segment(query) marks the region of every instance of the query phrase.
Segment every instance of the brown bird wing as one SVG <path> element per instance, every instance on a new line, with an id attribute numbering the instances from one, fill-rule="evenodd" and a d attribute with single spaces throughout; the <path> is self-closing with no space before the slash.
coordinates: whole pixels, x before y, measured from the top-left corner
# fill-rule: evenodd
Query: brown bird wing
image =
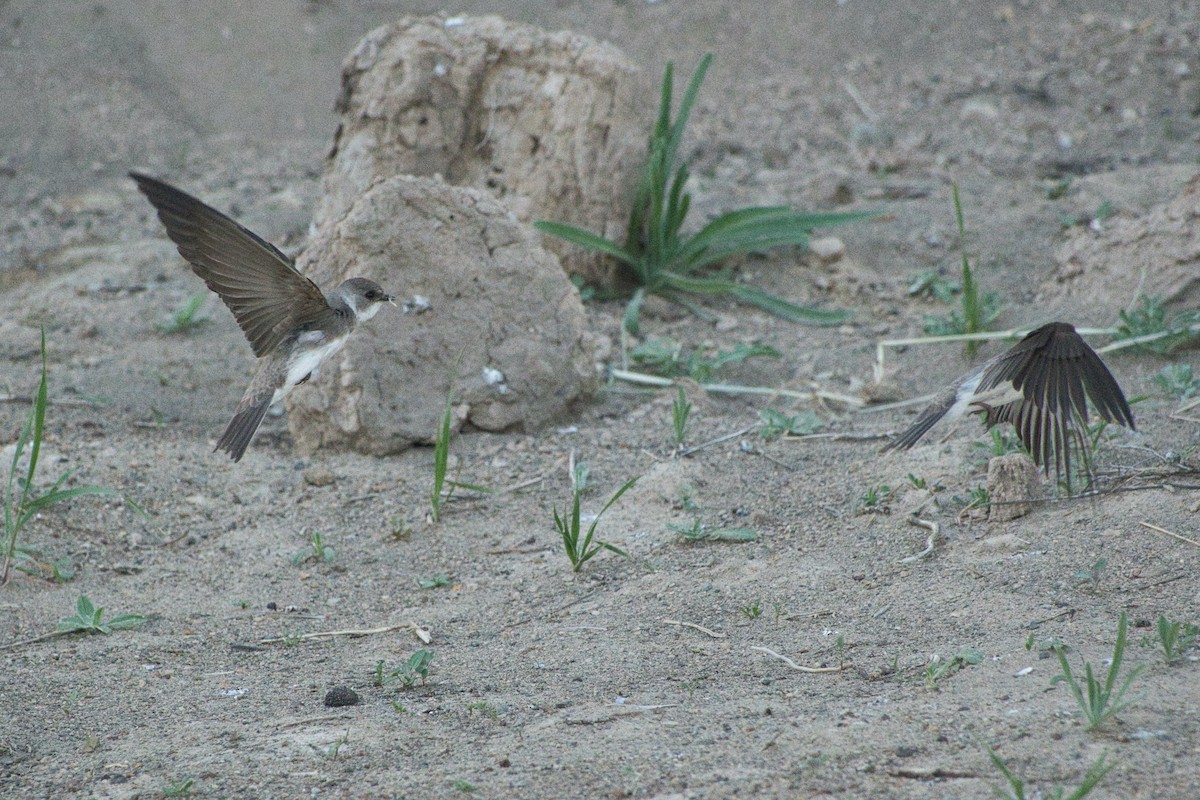
<path id="1" fill-rule="evenodd" d="M 1012 423 L 1022 443 L 1034 459 L 1047 473 L 1053 463 L 1057 476 L 1070 475 L 1070 451 L 1072 438 L 1081 446 L 1089 414 L 1087 404 L 1089 398 L 1102 419 L 1135 429 L 1132 413 L 1120 387 L 1100 358 L 1068 323 L 1051 323 L 1033 331 L 1006 353 L 987 366 L 976 393 L 982 393 L 1007 383 L 1022 394 L 1022 399 L 994 407 L 984 406 L 988 426 L 1003 422 Z"/>
<path id="2" fill-rule="evenodd" d="M 140 190 L 156 208 L 159 218 L 184 259 L 231 310 L 258 357 L 270 352 L 298 326 L 322 325 L 334 313 L 317 286 L 297 271 L 287 257 L 275 247 L 233 220 L 179 189 L 145 175 L 131 172 Z"/>

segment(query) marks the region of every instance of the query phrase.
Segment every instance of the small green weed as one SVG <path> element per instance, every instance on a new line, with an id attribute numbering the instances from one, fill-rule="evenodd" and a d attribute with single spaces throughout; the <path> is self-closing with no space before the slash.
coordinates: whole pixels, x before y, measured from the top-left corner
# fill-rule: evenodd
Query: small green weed
<path id="1" fill-rule="evenodd" d="M 584 564 L 602 550 L 608 550 L 622 556 L 628 556 L 624 551 L 608 543 L 597 540 L 592 544 L 596 528 L 604 513 L 630 488 L 638 481 L 637 477 L 631 479 L 621 486 L 602 508 L 581 539 L 581 498 L 584 481 L 580 473 L 586 474 L 584 465 L 580 464 L 576 468 L 572 488 L 572 500 L 570 513 L 560 515 L 556 505 L 553 509 L 554 524 L 563 541 L 564 549 L 574 572 L 579 572 Z"/>
<path id="2" fill-rule="evenodd" d="M 1167 398 L 1181 401 L 1197 396 L 1200 392 L 1200 381 L 1193 377 L 1193 369 L 1191 365 L 1182 363 L 1173 363 L 1162 368 L 1154 377 L 1154 382 Z"/>
<path id="3" fill-rule="evenodd" d="M 438 573 L 426 578 L 417 578 L 417 584 L 422 589 L 430 589 L 447 587 L 452 584 L 452 579 L 447 573 Z"/>
<path id="4" fill-rule="evenodd" d="M 206 299 L 206 294 L 200 293 L 191 296 L 185 303 L 175 310 L 169 320 L 155 325 L 156 329 L 161 333 L 170 335 L 188 333 L 197 329 L 209 321 L 209 316 L 197 316 Z"/>
<path id="5" fill-rule="evenodd" d="M 467 704 L 468 715 L 473 716 L 477 711 L 481 717 L 493 720 L 498 720 L 500 716 L 499 711 L 491 704 L 485 701 L 474 701 Z"/>
<path id="6" fill-rule="evenodd" d="M 741 613 L 750 619 L 756 619 L 762 615 L 763 611 L 760 600 L 756 599 L 750 604 L 741 608 Z"/>
<path id="7" fill-rule="evenodd" d="M 447 479 L 453 414 L 452 402 L 454 381 L 457 375 L 458 366 L 463 356 L 460 352 L 454 371 L 450 389 L 447 394 L 446 402 L 435 433 L 434 460 L 434 478 L 430 498 L 430 521 L 436 523 L 440 521 L 441 505 L 444 500 L 448 500 L 456 487 L 489 495 L 493 491 L 486 487 Z"/>
<path id="8" fill-rule="evenodd" d="M 453 782 L 453 787 L 457 790 L 464 793 L 474 793 L 478 788 L 470 782 L 464 779 L 458 779 Z"/>
<path id="9" fill-rule="evenodd" d="M 167 785 L 162 791 L 162 796 L 166 798 L 172 798 L 187 797 L 191 792 L 194 785 L 194 779 L 188 778 L 174 781 Z"/>
<path id="10" fill-rule="evenodd" d="M 334 548 L 326 544 L 321 533 L 315 531 L 310 535 L 310 544 L 292 555 L 291 562 L 295 567 L 310 561 L 330 563 L 334 560 L 336 554 Z"/>
<path id="11" fill-rule="evenodd" d="M 957 184 L 952 185 L 953 200 L 961 250 L 961 312 L 952 310 L 947 318 L 926 317 L 924 328 L 925 332 L 932 335 L 946 335 L 969 334 L 983 332 L 1000 313 L 1002 308 L 998 293 L 988 292 L 981 294 L 969 261 L 964 220 Z M 967 357 L 974 357 L 979 342 L 973 340 L 966 342 Z"/>
<path id="12" fill-rule="evenodd" d="M 929 269 L 916 276 L 907 288 L 907 294 L 914 297 L 921 296 L 927 296 L 944 303 L 950 303 L 956 294 L 962 291 L 962 283 L 945 278 L 935 269 Z"/>
<path id="13" fill-rule="evenodd" d="M 924 674 L 926 684 L 929 689 L 936 689 L 938 681 L 970 665 L 976 665 L 982 662 L 983 658 L 982 652 L 974 648 L 967 647 L 961 649 L 949 659 L 943 659 L 935 653 L 926 667 Z"/>
<path id="14" fill-rule="evenodd" d="M 741 527 L 710 529 L 697 518 L 689 525 L 668 524 L 668 529 L 678 534 L 685 540 L 690 542 L 713 541 L 736 543 L 754 542 L 757 538 L 757 531 L 751 528 Z"/>
<path id="15" fill-rule="evenodd" d="M 683 386 L 677 386 L 677 395 L 672 404 L 672 425 L 675 445 L 678 449 L 682 447 L 690 414 L 694 405 L 688 401 Z"/>
<path id="16" fill-rule="evenodd" d="M 1078 684 L 1062 647 L 1054 649 L 1063 673 L 1051 678 L 1051 685 L 1061 682 L 1066 683 L 1088 722 L 1088 730 L 1093 730 L 1130 705 L 1135 699 L 1124 699 L 1133 682 L 1146 667 L 1140 664 L 1128 673 L 1118 689 L 1117 680 L 1122 664 L 1127 639 L 1128 619 L 1123 611 L 1119 620 L 1117 637 L 1109 669 L 1103 684 L 1094 677 L 1092 663 L 1084 661 L 1084 686 Z"/>
<path id="17" fill-rule="evenodd" d="M 1158 642 L 1163 652 L 1166 663 L 1171 664 L 1181 659 L 1184 653 L 1195 644 L 1200 633 L 1200 629 L 1197 625 L 1168 620 L 1164 615 L 1160 615 L 1157 621 Z"/>
<path id="18" fill-rule="evenodd" d="M 74 615 L 60 619 L 56 626 L 56 633 L 70 633 L 79 632 L 109 635 L 112 631 L 129 629 L 142 625 L 148 620 L 145 616 L 138 614 L 123 614 L 113 617 L 106 621 L 102 619 L 104 609 L 95 607 L 90 598 L 81 594 L 77 599 Z"/>
<path id="19" fill-rule="evenodd" d="M 951 657 L 945 658 L 935 654 L 925 666 L 925 686 L 932 688 L 937 688 L 937 682 L 953 674 L 966 667 L 983 662 L 983 653 L 973 648 L 962 648 Z"/>
<path id="20" fill-rule="evenodd" d="M 891 489 L 888 485 L 869 486 L 853 505 L 854 512 L 858 514 L 879 513 L 888 513 L 887 501 L 891 498 Z"/>
<path id="21" fill-rule="evenodd" d="M 75 497 L 86 495 L 113 495 L 113 491 L 104 487 L 86 486 L 65 489 L 61 488 L 73 473 L 65 471 L 44 494 L 35 494 L 33 487 L 43 440 L 48 399 L 47 364 L 45 334 L 43 328 L 40 343 L 41 366 L 40 382 L 27 419 L 18 436 L 10 466 L 8 479 L 2 500 L 4 514 L 3 549 L 2 566 L 0 570 L 0 586 L 8 582 L 15 558 L 26 562 L 24 571 L 36 569 L 39 560 L 36 552 L 19 545 L 20 534 L 26 525 L 42 510 Z M 51 575 L 57 579 L 68 574 L 63 568 L 56 569 L 52 566 Z M 20 463 L 28 450 L 28 457 L 22 475 L 18 475 Z"/>
<path id="22" fill-rule="evenodd" d="M 700 383 L 705 383 L 712 380 L 716 372 L 729 365 L 741 363 L 752 358 L 781 358 L 780 352 L 771 346 L 759 343 L 739 344 L 728 350 L 704 351 L 697 349 L 686 350 L 683 345 L 671 340 L 651 338 L 629 350 L 629 355 L 633 362 L 646 371 L 666 377 L 688 377 Z"/>
<path id="23" fill-rule="evenodd" d="M 1071 177 L 1067 177 L 1050 183 L 1043 188 L 1047 199 L 1054 201 L 1060 199 L 1065 196 L 1071 187 L 1072 181 Z"/>
<path id="24" fill-rule="evenodd" d="M 664 72 L 658 116 L 650 138 L 647 161 L 634 200 L 624 246 L 569 224 L 539 220 L 534 225 L 540 230 L 585 248 L 605 253 L 625 265 L 626 275 L 637 287 L 625 310 L 624 327 L 631 333 L 638 334 L 640 305 L 647 294 L 657 294 L 699 313 L 686 295 L 726 295 L 792 321 L 836 324 L 848 317 L 844 311 L 822 311 L 801 306 L 729 278 L 697 275 L 698 271 L 732 257 L 786 245 L 806 247 L 811 229 L 850 222 L 872 216 L 865 213 L 798 213 L 787 207 L 746 208 L 720 215 L 691 237 L 679 235 L 690 207 L 691 194 L 685 190 L 689 175 L 686 165 L 678 163 L 685 127 L 712 57 L 707 53 L 700 61 L 682 97 L 674 121 L 671 117 L 674 76 L 670 62 Z"/>
<path id="25" fill-rule="evenodd" d="M 1200 329 L 1192 330 L 1200 324 L 1200 311 L 1188 311 L 1177 314 L 1168 320 L 1165 306 L 1160 299 L 1140 295 L 1141 305 L 1128 311 L 1120 310 L 1115 342 L 1161 334 L 1158 338 L 1136 345 L 1141 349 L 1161 355 L 1166 355 L 1186 344 L 1200 339 Z"/>
<path id="26" fill-rule="evenodd" d="M 1068 794 L 1066 788 L 1060 786 L 1045 792 L 1039 791 L 1027 795 L 1025 781 L 1017 776 L 1006 763 L 992 748 L 988 747 L 987 752 L 994 765 L 1000 770 L 1008 784 L 1008 789 L 1003 789 L 994 785 L 991 787 L 996 795 L 1004 800 L 1083 800 L 1115 766 L 1115 762 L 1107 761 L 1108 753 L 1104 753 L 1087 770 L 1080 785 Z"/>
<path id="27" fill-rule="evenodd" d="M 789 416 L 774 409 L 769 408 L 758 412 L 762 424 L 758 427 L 761 437 L 769 441 L 784 435 L 806 435 L 814 433 L 823 427 L 823 421 L 811 410 L 804 410 L 797 414 Z"/>
<path id="28" fill-rule="evenodd" d="M 1088 585 L 1094 593 L 1099 590 L 1100 580 L 1107 566 L 1107 560 L 1103 557 L 1098 559 L 1085 569 L 1079 570 L 1073 573 L 1073 577 L 1077 582 L 1077 586 Z"/>
<path id="29" fill-rule="evenodd" d="M 389 671 L 385 671 L 384 660 L 376 662 L 375 675 L 375 685 L 382 687 L 388 684 L 397 682 L 404 688 L 412 688 L 418 680 L 424 684 L 428 676 L 430 666 L 434 656 L 432 651 L 422 649 L 417 651 L 408 658 L 406 662 Z"/>

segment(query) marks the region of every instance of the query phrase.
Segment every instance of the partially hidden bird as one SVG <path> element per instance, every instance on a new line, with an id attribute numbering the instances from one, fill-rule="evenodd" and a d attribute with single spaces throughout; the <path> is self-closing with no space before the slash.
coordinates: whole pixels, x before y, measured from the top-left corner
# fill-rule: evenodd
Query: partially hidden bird
<path id="1" fill-rule="evenodd" d="M 1058 481 L 1065 477 L 1070 492 L 1071 447 L 1082 447 L 1089 417 L 1088 398 L 1102 420 L 1135 429 L 1133 416 L 1122 389 L 1101 359 L 1068 322 L 1052 322 L 1033 330 L 1006 352 L 990 360 L 944 388 L 908 429 L 889 442 L 882 450 L 909 449 L 942 418 L 954 419 L 966 412 L 982 413 L 985 427 L 1011 422 L 1023 447 L 1048 476 L 1052 466 Z"/>
<path id="2" fill-rule="evenodd" d="M 296 385 L 306 382 L 321 363 L 342 348 L 357 323 L 371 319 L 385 301 L 394 304 L 394 298 L 373 281 L 359 277 L 347 279 L 326 295 L 309 279 L 296 270 L 291 259 L 261 237 L 187 193 L 147 175 L 131 171 L 130 176 L 157 211 L 160 220 L 181 255 L 233 313 L 259 361 L 254 375 L 214 451 L 223 449 L 236 462 L 241 459 L 269 407 L 284 398 Z"/>

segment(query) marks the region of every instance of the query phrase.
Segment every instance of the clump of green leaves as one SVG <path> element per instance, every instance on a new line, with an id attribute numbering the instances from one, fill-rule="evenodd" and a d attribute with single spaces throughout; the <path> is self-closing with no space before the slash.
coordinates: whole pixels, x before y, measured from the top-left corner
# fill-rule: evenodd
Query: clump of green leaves
<path id="1" fill-rule="evenodd" d="M 1119 321 L 1114 339 L 1120 341 L 1145 337 L 1157 337 L 1140 343 L 1136 347 L 1161 355 L 1166 355 L 1183 345 L 1200 339 L 1200 311 L 1190 311 L 1179 313 L 1168 319 L 1166 308 L 1160 299 L 1139 295 L 1140 305 L 1119 312 Z"/>
<path id="2" fill-rule="evenodd" d="M 145 616 L 138 614 L 121 614 L 107 620 L 103 619 L 103 608 L 96 608 L 90 598 L 81 594 L 77 599 L 74 615 L 60 619 L 56 626 L 56 633 L 67 633 L 80 632 L 109 635 L 113 631 L 133 628 L 143 624 L 148 620 Z"/>
<path id="3" fill-rule="evenodd" d="M 930 297 L 944 303 L 950 303 L 956 294 L 962 291 L 962 283 L 944 277 L 937 269 L 928 269 L 914 277 L 907 289 L 907 294 L 914 297 L 925 296 Z"/>
<path id="4" fill-rule="evenodd" d="M 756 619 L 762 615 L 763 611 L 761 601 L 756 599 L 748 605 L 741 607 L 741 613 L 749 619 Z"/>
<path id="5" fill-rule="evenodd" d="M 961 248 L 961 311 L 952 310 L 946 318 L 926 317 L 924 331 L 931 335 L 948 335 L 971 334 L 985 331 L 1000 313 L 1002 306 L 998 294 L 994 292 L 981 293 L 968 258 L 964 220 L 957 184 L 952 187 L 955 213 Z M 966 342 L 967 356 L 973 357 L 978 347 L 978 341 L 971 340 Z"/>
<path id="6" fill-rule="evenodd" d="M 935 654 L 925 668 L 925 677 L 927 688 L 936 689 L 938 681 L 970 665 L 976 665 L 982 662 L 983 658 L 982 652 L 974 648 L 966 647 L 961 649 L 948 659 L 944 659 Z"/>
<path id="7" fill-rule="evenodd" d="M 768 408 L 759 412 L 759 417 L 761 421 L 759 432 L 762 437 L 769 441 L 784 435 L 794 435 L 799 436 L 814 433 L 823 427 L 823 421 L 811 410 L 805 410 L 793 415 L 787 415 L 774 409 Z"/>
<path id="8" fill-rule="evenodd" d="M 320 532 L 313 531 L 308 545 L 295 553 L 291 558 L 291 562 L 294 566 L 298 566 L 306 562 L 311 561 L 330 563 L 334 560 L 336 554 L 334 548 L 328 545 Z"/>
<path id="9" fill-rule="evenodd" d="M 197 316 L 206 298 L 205 294 L 201 293 L 193 295 L 182 305 L 174 311 L 170 319 L 155 326 L 160 333 L 169 334 L 179 334 L 188 333 L 198 328 L 210 320 L 208 316 Z"/>
<path id="10" fill-rule="evenodd" d="M 1107 560 L 1101 556 L 1086 569 L 1078 570 L 1072 574 L 1079 585 L 1089 585 L 1093 592 L 1098 591 L 1100 580 L 1107 566 Z"/>
<path id="11" fill-rule="evenodd" d="M 888 485 L 869 486 L 854 504 L 853 508 L 854 512 L 859 514 L 876 513 L 887 513 L 887 502 L 891 496 L 891 489 Z"/>
<path id="12" fill-rule="evenodd" d="M 672 404 L 672 425 L 675 445 L 681 448 L 685 437 L 688 420 L 694 405 L 688 401 L 683 386 L 677 386 L 677 395 Z"/>
<path id="13" fill-rule="evenodd" d="M 422 649 L 417 651 L 408 658 L 406 662 L 389 671 L 385 670 L 384 661 L 380 660 L 376 663 L 375 676 L 375 684 L 382 687 L 390 683 L 398 683 L 404 688 L 412 688 L 419 679 L 423 685 L 428 676 L 431 663 L 434 656 L 432 651 Z"/>
<path id="14" fill-rule="evenodd" d="M 736 256 L 780 246 L 807 246 L 809 232 L 815 228 L 847 223 L 870 215 L 863 213 L 799 213 L 786 206 L 745 208 L 721 215 L 690 237 L 680 234 L 692 200 L 685 188 L 690 174 L 679 155 L 687 122 L 712 57 L 707 53 L 700 61 L 682 97 L 674 120 L 671 116 L 674 82 L 673 65 L 669 63 L 664 73 L 658 115 L 649 142 L 647 160 L 634 199 L 624 246 L 569 224 L 540 220 L 534 224 L 542 231 L 615 258 L 623 264 L 636 289 L 626 308 L 624 324 L 628 331 L 637 335 L 640 305 L 647 294 L 656 294 L 696 311 L 685 295 L 725 295 L 793 321 L 823 324 L 838 324 L 849 315 L 843 311 L 824 311 L 802 306 L 728 278 L 697 275 L 698 271 Z"/>
<path id="15" fill-rule="evenodd" d="M 583 535 L 581 524 L 581 497 L 586 479 L 586 466 L 579 464 L 572 478 L 572 499 L 569 513 L 560 514 L 556 506 L 552 509 L 555 527 L 562 539 L 565 552 L 574 572 L 579 572 L 583 565 L 602 550 L 608 550 L 622 556 L 628 556 L 624 551 L 611 544 L 594 539 L 595 531 L 604 513 L 630 488 L 638 481 L 637 477 L 631 479 L 621 486 L 603 507 Z"/>
<path id="16" fill-rule="evenodd" d="M 1008 789 L 1002 789 L 993 785 L 992 789 L 996 795 L 1004 800 L 1037 800 L 1042 797 L 1046 800 L 1083 800 L 1115 766 L 1116 762 L 1106 761 L 1108 753 L 1104 753 L 1087 770 L 1080 785 L 1068 794 L 1065 787 L 1060 786 L 1046 792 L 1037 792 L 1027 795 L 1025 781 L 1017 776 L 1007 764 L 992 748 L 988 746 L 987 751 L 992 762 L 1002 773 L 1008 784 Z"/>
<path id="17" fill-rule="evenodd" d="M 1157 627 L 1158 641 L 1163 652 L 1166 663 L 1171 664 L 1182 658 L 1184 653 L 1195 644 L 1200 633 L 1200 629 L 1197 625 L 1175 621 L 1169 621 L 1163 614 L 1157 619 Z"/>
<path id="18" fill-rule="evenodd" d="M 39 385 L 28 417 L 19 434 L 10 465 L 9 475 L 2 500 L 4 514 L 3 565 L 0 569 L 0 585 L 7 583 L 15 559 L 30 562 L 25 571 L 37 569 L 38 557 L 37 552 L 20 546 L 19 539 L 22 530 L 37 513 L 48 507 L 81 495 L 112 495 L 112 490 L 103 487 L 85 486 L 66 489 L 61 488 L 73 473 L 69 470 L 59 477 L 47 492 L 39 495 L 34 492 L 34 485 L 43 438 L 48 400 L 47 365 L 45 335 L 43 330 L 41 336 L 41 373 Z M 19 467 L 28 450 L 28 459 L 22 472 Z M 56 577 L 66 573 L 55 570 L 52 574 Z"/>
<path id="19" fill-rule="evenodd" d="M 1062 647 L 1054 648 L 1063 673 L 1051 678 L 1051 685 L 1061 682 L 1066 683 L 1088 722 L 1088 730 L 1093 730 L 1130 705 L 1134 700 L 1125 697 L 1133 682 L 1146 667 L 1140 664 L 1128 673 L 1118 688 L 1117 681 L 1121 668 L 1127 640 L 1128 618 L 1123 611 L 1119 620 L 1117 637 L 1108 672 L 1103 682 L 1095 678 L 1092 663 L 1085 661 L 1083 685 L 1076 679 Z"/>
<path id="20" fill-rule="evenodd" d="M 170 798 L 187 797 L 191 792 L 194 785 L 194 779 L 187 778 L 174 781 L 163 788 L 162 793 L 163 797 Z"/>
<path id="21" fill-rule="evenodd" d="M 740 363 L 752 358 L 781 358 L 780 352 L 771 346 L 759 343 L 739 344 L 728 350 L 717 350 L 711 353 L 696 349 L 685 349 L 683 345 L 670 340 L 651 338 L 631 349 L 629 353 L 631 360 L 644 370 L 667 377 L 688 377 L 700 383 L 709 382 L 718 370 L 728 365 Z"/>
<path id="22" fill-rule="evenodd" d="M 1200 382 L 1193 375 L 1193 369 L 1191 365 L 1183 363 L 1173 363 L 1162 368 L 1154 377 L 1154 382 L 1166 397 L 1177 400 L 1185 400 L 1197 396 L 1200 392 Z"/>
<path id="23" fill-rule="evenodd" d="M 452 582 L 451 577 L 445 573 L 437 573 L 427 578 L 417 578 L 418 586 L 422 589 L 427 589 L 442 588 L 450 586 Z"/>
<path id="24" fill-rule="evenodd" d="M 667 528 L 689 542 L 716 541 L 734 543 L 743 543 L 756 541 L 758 533 L 754 529 L 745 527 L 735 527 L 712 529 L 702 524 L 700 519 L 696 517 L 690 525 L 668 524 Z"/>

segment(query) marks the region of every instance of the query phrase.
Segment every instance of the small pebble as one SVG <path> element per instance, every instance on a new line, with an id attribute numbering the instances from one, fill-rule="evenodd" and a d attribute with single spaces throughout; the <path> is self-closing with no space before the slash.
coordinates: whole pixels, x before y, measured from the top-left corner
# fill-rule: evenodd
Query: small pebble
<path id="1" fill-rule="evenodd" d="M 355 705 L 360 702 L 360 697 L 355 691 L 346 686 L 338 686 L 329 690 L 325 696 L 324 701 L 324 705 L 330 707 L 339 707 Z"/>
<path id="2" fill-rule="evenodd" d="M 304 482 L 311 486 L 318 487 L 328 486 L 334 483 L 336 479 L 334 474 L 328 469 L 324 467 L 318 466 L 306 470 L 303 474 Z"/>

